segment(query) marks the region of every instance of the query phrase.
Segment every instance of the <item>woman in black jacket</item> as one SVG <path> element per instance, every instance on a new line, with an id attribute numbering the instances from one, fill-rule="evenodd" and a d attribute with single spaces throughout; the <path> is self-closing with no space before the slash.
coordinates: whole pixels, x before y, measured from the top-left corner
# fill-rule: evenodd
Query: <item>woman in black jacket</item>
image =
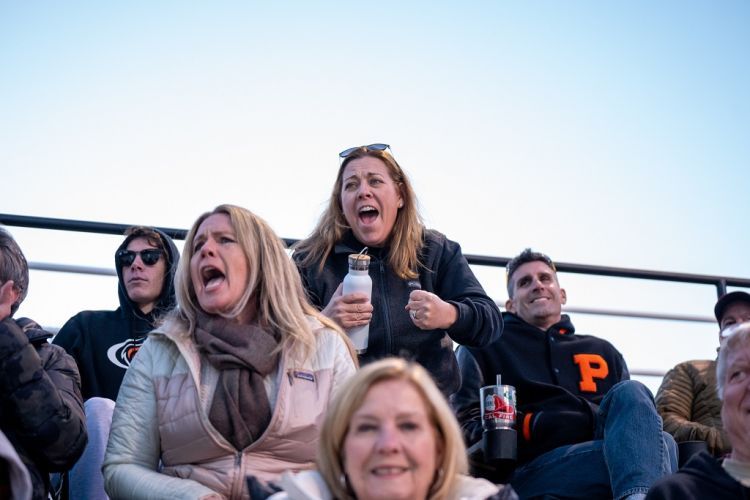
<path id="1" fill-rule="evenodd" d="M 310 237 L 297 245 L 294 255 L 312 303 L 345 329 L 369 324 L 369 339 L 366 352 L 359 359 L 365 363 L 391 354 L 413 359 L 427 368 L 444 394 L 449 395 L 458 388 L 459 374 L 453 351 L 453 342 L 478 347 L 484 346 L 497 339 L 502 331 L 502 320 L 497 306 L 486 294 L 469 267 L 459 245 L 438 232 L 426 229 L 417 208 L 417 201 L 409 180 L 384 143 L 347 149 L 339 154 L 343 160 L 339 169 L 328 206 Z M 371 300 L 363 294 L 342 294 L 341 283 L 348 271 L 348 255 L 362 251 L 366 246 L 371 259 L 369 271 L 373 284 Z"/>

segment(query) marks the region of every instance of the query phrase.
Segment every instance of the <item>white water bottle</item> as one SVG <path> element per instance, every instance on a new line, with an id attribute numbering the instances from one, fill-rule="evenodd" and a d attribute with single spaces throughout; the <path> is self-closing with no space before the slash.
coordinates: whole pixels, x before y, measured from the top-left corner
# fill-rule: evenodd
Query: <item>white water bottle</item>
<path id="1" fill-rule="evenodd" d="M 348 258 L 349 270 L 343 281 L 342 295 L 347 295 L 353 293 L 365 293 L 370 300 L 372 291 L 372 281 L 368 272 L 370 260 L 369 256 L 365 254 L 350 254 Z M 369 323 L 362 326 L 352 327 L 346 331 L 358 354 L 364 354 L 368 348 L 369 330 Z"/>

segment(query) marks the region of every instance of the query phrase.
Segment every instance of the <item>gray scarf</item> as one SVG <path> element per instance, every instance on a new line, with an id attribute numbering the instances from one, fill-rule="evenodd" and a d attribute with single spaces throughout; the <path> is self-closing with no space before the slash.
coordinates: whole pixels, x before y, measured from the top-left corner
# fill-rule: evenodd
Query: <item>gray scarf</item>
<path id="1" fill-rule="evenodd" d="M 219 432 L 240 451 L 255 441 L 266 429 L 271 419 L 270 405 L 263 381 L 276 367 L 279 359 L 278 353 L 272 354 L 279 344 L 278 340 L 274 334 L 255 325 L 243 325 L 232 322 L 219 316 L 212 316 L 199 312 L 195 335 L 195 340 L 198 347 L 212 365 L 221 372 L 209 413 L 209 420 Z"/>

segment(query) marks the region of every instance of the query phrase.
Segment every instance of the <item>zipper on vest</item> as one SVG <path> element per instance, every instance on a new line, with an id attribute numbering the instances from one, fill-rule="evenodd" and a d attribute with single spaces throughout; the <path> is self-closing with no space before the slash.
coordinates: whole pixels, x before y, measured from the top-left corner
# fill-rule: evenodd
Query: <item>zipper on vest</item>
<path id="1" fill-rule="evenodd" d="M 231 498 L 241 498 L 243 490 L 246 486 L 246 476 L 243 470 L 242 465 L 242 451 L 237 451 L 235 458 L 235 473 L 232 486 L 231 493 Z"/>

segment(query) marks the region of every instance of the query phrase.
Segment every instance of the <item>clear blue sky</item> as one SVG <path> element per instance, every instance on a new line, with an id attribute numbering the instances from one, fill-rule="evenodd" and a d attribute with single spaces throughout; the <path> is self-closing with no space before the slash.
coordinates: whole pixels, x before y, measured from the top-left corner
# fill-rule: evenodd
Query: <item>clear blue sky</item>
<path id="1" fill-rule="evenodd" d="M 265 217 L 282 237 L 301 238 L 309 233 L 333 184 L 340 150 L 355 145 L 386 141 L 414 183 L 428 224 L 461 243 L 466 253 L 511 256 L 530 245 L 561 261 L 696 273 L 750 277 L 748 230 L 750 165 L 750 3 L 745 1 L 401 2 L 24 2 L 0 0 L 0 162 L 4 190 L 0 212 L 187 228 L 198 214 L 224 201 L 243 205 Z M 568 293 L 573 305 L 711 315 L 713 291 L 571 278 Z M 696 325 L 661 323 L 642 328 L 619 320 L 616 325 L 579 319 L 594 334 L 624 330 L 614 342 L 640 366 L 668 365 L 684 356 L 710 357 L 714 331 L 703 326 L 695 336 L 712 336 L 702 343 L 684 342 L 683 332 Z M 26 314 L 55 325 L 82 308 L 115 306 L 116 294 L 111 281 L 35 274 Z M 31 260 L 110 267 L 118 239 L 13 229 Z M 634 341 L 633 330 L 654 332 L 670 346 L 668 360 L 645 357 L 642 346 L 654 342 L 652 332 Z M 504 301 L 502 273 L 479 271 L 489 293 Z M 691 344 L 693 351 L 670 351 L 677 342 Z"/>

